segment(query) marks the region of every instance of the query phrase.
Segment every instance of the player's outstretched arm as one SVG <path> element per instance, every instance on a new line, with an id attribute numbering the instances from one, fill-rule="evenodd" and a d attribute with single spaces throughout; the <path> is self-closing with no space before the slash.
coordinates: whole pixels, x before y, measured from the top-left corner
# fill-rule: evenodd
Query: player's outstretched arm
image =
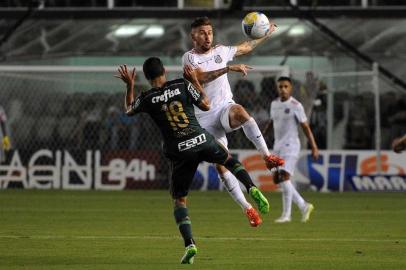
<path id="1" fill-rule="evenodd" d="M 121 79 L 126 85 L 126 92 L 124 106 L 125 110 L 127 114 L 131 114 L 132 110 L 131 104 L 132 104 L 135 99 L 134 92 L 134 85 L 136 73 L 135 72 L 135 68 L 133 68 L 131 72 L 129 71 L 128 70 L 126 65 L 121 65 L 118 69 L 119 75 L 115 75 L 115 77 Z"/>
<path id="2" fill-rule="evenodd" d="M 394 139 L 392 143 L 392 147 L 393 151 L 397 153 L 401 153 L 402 151 L 406 149 L 406 133 L 403 137 Z"/>
<path id="3" fill-rule="evenodd" d="M 203 72 L 200 68 L 196 69 L 196 75 L 199 82 L 203 84 L 210 82 L 227 73 L 230 71 L 237 72 L 242 73 L 244 77 L 245 76 L 247 75 L 248 71 L 252 69 L 253 68 L 249 66 L 244 64 L 233 64 L 235 65 L 230 65 L 220 69 L 206 72 Z"/>
<path id="4" fill-rule="evenodd" d="M 271 34 L 276 30 L 276 25 L 273 23 L 270 24 L 270 29 L 267 35 L 261 38 L 257 39 L 249 40 L 245 41 L 240 44 L 235 47 L 237 47 L 237 51 L 235 55 L 236 56 L 244 55 L 249 53 L 254 50 L 257 46 L 265 41 L 270 38 Z"/>
<path id="5" fill-rule="evenodd" d="M 306 122 L 300 124 L 311 146 L 312 156 L 313 159 L 316 160 L 319 158 L 319 151 L 312 132 L 308 123 Z"/>

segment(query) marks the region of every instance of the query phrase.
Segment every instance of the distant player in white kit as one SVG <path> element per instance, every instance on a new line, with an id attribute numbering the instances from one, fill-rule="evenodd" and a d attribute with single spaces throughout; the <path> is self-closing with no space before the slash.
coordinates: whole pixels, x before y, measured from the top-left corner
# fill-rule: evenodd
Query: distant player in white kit
<path id="1" fill-rule="evenodd" d="M 232 98 L 231 88 L 226 74 L 230 71 L 242 72 L 245 76 L 250 67 L 244 64 L 227 66 L 228 62 L 233 60 L 235 56 L 243 55 L 249 53 L 259 44 L 266 40 L 275 29 L 274 23 L 272 24 L 268 35 L 259 39 L 246 41 L 236 46 L 226 46 L 220 45 L 212 46 L 213 40 L 213 29 L 210 20 L 206 17 L 196 18 L 191 25 L 191 36 L 194 46 L 194 48 L 184 54 L 182 60 L 183 66 L 189 65 L 196 69 L 198 79 L 203 86 L 210 100 L 211 110 L 206 112 L 200 110 L 196 108 L 195 112 L 200 125 L 208 131 L 226 148 L 228 144 L 226 134 L 227 133 L 242 127 L 245 134 L 261 153 L 268 168 L 270 169 L 283 163 L 282 159 L 270 154 L 266 143 L 256 122 L 246 111 L 241 105 L 235 103 Z M 226 189 L 236 202 L 241 206 L 248 218 L 251 226 L 258 226 L 262 221 L 255 209 L 249 204 L 241 190 L 238 182 L 234 175 L 223 166 L 217 165 L 216 167 Z M 257 206 L 261 213 L 267 213 L 269 210 L 269 203 L 257 188 L 249 190 L 251 196 L 262 202 Z"/>
<path id="2" fill-rule="evenodd" d="M 274 130 L 274 152 L 285 160 L 285 164 L 276 170 L 274 176 L 274 182 L 280 186 L 282 190 L 282 195 L 283 211 L 281 217 L 275 220 L 276 223 L 285 223 L 291 221 L 291 210 L 292 200 L 299 208 L 302 214 L 302 222 L 307 222 L 314 207 L 312 204 L 306 202 L 297 191 L 290 180 L 294 173 L 301 146 L 298 133 L 298 126 L 301 126 L 311 146 L 311 151 L 313 159 L 317 160 L 319 156 L 318 148 L 315 141 L 307 120 L 302 104 L 291 96 L 292 88 L 292 80 L 288 77 L 280 77 L 278 80 L 278 89 L 279 97 L 271 103 L 270 116 L 271 120 L 264 129 L 263 134 L 265 134 L 273 124 Z"/>

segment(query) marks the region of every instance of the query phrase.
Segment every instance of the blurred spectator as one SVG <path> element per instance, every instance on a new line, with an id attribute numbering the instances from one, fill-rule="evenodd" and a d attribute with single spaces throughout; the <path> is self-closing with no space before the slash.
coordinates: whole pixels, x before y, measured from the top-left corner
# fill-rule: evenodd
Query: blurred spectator
<path id="1" fill-rule="evenodd" d="M 253 111 L 251 110 L 255 107 L 256 97 L 255 87 L 254 85 L 251 81 L 245 80 L 238 80 L 234 88 L 233 93 L 233 98 L 235 102 L 243 106 L 248 111 Z"/>
<path id="2" fill-rule="evenodd" d="M 380 96 L 380 101 L 381 123 L 381 147 L 384 149 L 389 149 L 391 146 L 392 135 L 391 132 L 392 131 L 391 124 L 389 121 L 390 117 L 396 113 L 396 111 L 397 107 L 393 104 L 396 99 L 396 93 L 391 91 L 385 93 Z"/>
<path id="3" fill-rule="evenodd" d="M 398 97 L 398 98 L 395 104 L 394 114 L 390 116 L 389 117 L 388 121 L 391 126 L 391 132 L 392 136 L 397 137 L 401 136 L 406 133 L 406 95 L 405 95 Z"/>
<path id="4" fill-rule="evenodd" d="M 365 108 L 364 100 L 362 95 L 358 95 L 354 97 L 349 114 L 349 117 L 346 132 L 346 144 L 345 148 L 350 149 L 370 149 L 372 146 L 372 137 L 373 133 L 372 128 L 369 124 L 369 120 L 370 116 Z"/>
<path id="5" fill-rule="evenodd" d="M 107 149 L 113 150 L 114 149 L 137 149 L 139 145 L 139 141 L 141 133 L 141 123 L 139 119 L 139 115 L 132 117 L 128 117 L 125 113 L 121 111 L 115 106 L 111 106 L 108 110 L 106 122 L 107 129 L 108 133 L 107 138 L 107 144 L 106 142 Z"/>
<path id="6" fill-rule="evenodd" d="M 314 73 L 310 71 L 306 72 L 306 78 L 304 83 L 300 88 L 300 96 L 298 96 L 299 99 L 303 106 L 305 110 L 306 115 L 309 117 L 314 104 L 314 102 L 320 91 L 321 91 L 325 90 L 319 81 L 317 77 L 315 77 Z"/>
<path id="7" fill-rule="evenodd" d="M 259 95 L 259 100 L 258 104 L 267 111 L 269 110 L 269 107 L 272 101 L 278 97 L 278 91 L 276 85 L 275 78 L 273 77 L 264 77 L 261 81 L 261 89 Z"/>
<path id="8" fill-rule="evenodd" d="M 86 110 L 81 113 L 81 118 L 80 123 L 78 127 L 79 131 L 81 149 L 99 149 L 100 136 L 101 128 L 101 111 L 96 105 L 94 100 L 87 101 L 85 106 Z"/>
<path id="9" fill-rule="evenodd" d="M 319 147 L 319 149 L 327 149 L 327 113 L 326 94 L 320 93 L 314 101 L 313 109 L 311 114 L 309 123 L 310 127 L 313 132 L 316 143 Z"/>
<path id="10" fill-rule="evenodd" d="M 0 163 L 4 162 L 6 159 L 6 152 L 8 152 L 11 148 L 11 144 L 10 140 L 7 125 L 6 127 L 7 121 L 7 117 L 5 111 L 1 105 L 0 106 L 0 139 L 1 143 L 0 152 Z"/>

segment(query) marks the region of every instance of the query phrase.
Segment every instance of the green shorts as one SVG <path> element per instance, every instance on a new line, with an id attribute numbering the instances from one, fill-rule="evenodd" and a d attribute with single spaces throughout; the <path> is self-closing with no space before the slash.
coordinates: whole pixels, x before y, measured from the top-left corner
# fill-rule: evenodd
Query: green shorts
<path id="1" fill-rule="evenodd" d="M 175 199 L 187 196 L 189 191 L 198 166 L 200 162 L 205 161 L 211 163 L 224 164 L 229 155 L 228 151 L 214 139 L 213 135 L 206 134 L 207 141 L 194 149 L 192 149 L 179 153 L 175 156 L 169 156 L 171 163 L 170 192 L 173 198 Z"/>

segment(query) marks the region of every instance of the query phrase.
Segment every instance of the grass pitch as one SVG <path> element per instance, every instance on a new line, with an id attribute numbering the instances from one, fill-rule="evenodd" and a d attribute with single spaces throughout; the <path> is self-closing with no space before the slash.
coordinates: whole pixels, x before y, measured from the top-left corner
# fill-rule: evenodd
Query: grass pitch
<path id="1" fill-rule="evenodd" d="M 305 193 L 304 197 L 315 205 L 316 209 L 309 224 L 301 224 L 299 212 L 295 209 L 292 222 L 288 224 L 274 224 L 273 220 L 281 213 L 281 198 L 279 193 L 267 194 L 271 204 L 271 213 L 263 217 L 264 223 L 258 228 L 251 228 L 239 208 L 225 192 L 200 192 L 192 191 L 189 197 L 189 208 L 194 234 L 199 250 L 193 266 L 180 265 L 179 261 L 183 253 L 183 244 L 174 221 L 170 197 L 167 191 L 158 191 L 95 192 L 6 190 L 0 192 L 0 269 L 110 269 L 229 269 L 312 269 L 406 269 L 406 193 L 355 193 L 335 194 Z"/>

